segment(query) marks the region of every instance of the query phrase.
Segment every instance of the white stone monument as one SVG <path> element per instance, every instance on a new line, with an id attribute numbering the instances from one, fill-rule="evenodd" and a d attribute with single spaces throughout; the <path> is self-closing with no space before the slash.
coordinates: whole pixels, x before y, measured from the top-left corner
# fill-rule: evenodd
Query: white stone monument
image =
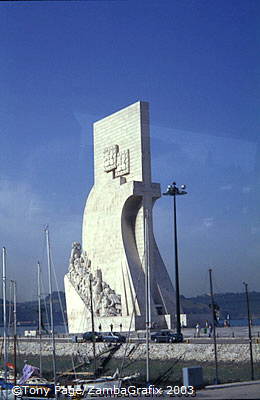
<path id="1" fill-rule="evenodd" d="M 82 245 L 74 242 L 71 255 L 69 271 L 65 277 L 65 287 L 69 333 L 91 331 L 91 298 L 92 298 L 95 330 L 109 331 L 112 327 L 113 331 L 145 329 L 145 243 L 145 226 L 147 226 L 147 235 L 149 246 L 149 261 L 151 289 L 151 316 L 152 326 L 160 328 L 172 327 L 175 313 L 175 292 L 153 236 L 152 208 L 155 201 L 161 196 L 160 184 L 151 182 L 151 167 L 149 125 L 149 105 L 145 102 L 137 102 L 101 120 L 94 123 L 94 185 L 87 199 L 83 218 Z M 145 225 L 144 210 L 146 210 L 147 222 Z M 90 290 L 90 280 L 92 289 L 92 296 Z"/>

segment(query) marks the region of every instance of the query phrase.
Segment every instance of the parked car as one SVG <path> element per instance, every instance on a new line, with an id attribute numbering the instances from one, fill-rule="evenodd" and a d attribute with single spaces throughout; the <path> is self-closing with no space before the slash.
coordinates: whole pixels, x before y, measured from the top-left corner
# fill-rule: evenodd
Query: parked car
<path id="1" fill-rule="evenodd" d="M 118 333 L 114 332 L 110 332 L 106 334 L 103 334 L 102 336 L 103 342 L 118 343 L 122 343 L 126 342 L 126 337 Z"/>
<path id="2" fill-rule="evenodd" d="M 85 342 L 91 341 L 91 342 L 95 339 L 96 342 L 100 342 L 103 341 L 101 333 L 96 332 L 92 333 L 94 332 L 85 332 L 82 337 L 84 343 Z"/>
<path id="3" fill-rule="evenodd" d="M 151 334 L 151 341 L 157 342 L 160 343 L 172 343 L 183 342 L 183 335 L 181 334 L 173 333 L 169 331 L 161 331 L 153 334 Z"/>

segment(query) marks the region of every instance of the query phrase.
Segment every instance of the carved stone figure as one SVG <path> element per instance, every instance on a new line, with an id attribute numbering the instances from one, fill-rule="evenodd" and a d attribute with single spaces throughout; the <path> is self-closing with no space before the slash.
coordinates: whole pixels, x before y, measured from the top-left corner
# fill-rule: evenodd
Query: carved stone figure
<path id="1" fill-rule="evenodd" d="M 72 247 L 70 259 L 70 263 L 73 263 L 74 258 L 75 260 L 75 256 L 76 254 L 79 258 L 81 254 L 81 244 L 77 242 L 73 242 L 72 245 Z"/>
<path id="2" fill-rule="evenodd" d="M 115 293 L 115 291 L 111 289 L 109 285 L 102 280 L 102 271 L 98 268 L 93 277 L 90 271 L 91 262 L 88 258 L 86 252 L 81 253 L 81 247 L 80 243 L 73 242 L 70 259 L 68 275 L 67 275 L 72 285 L 86 305 L 90 311 L 90 304 L 91 304 L 89 283 L 91 278 L 92 286 L 93 306 L 94 314 L 98 316 L 110 316 L 121 315 L 121 297 Z"/>

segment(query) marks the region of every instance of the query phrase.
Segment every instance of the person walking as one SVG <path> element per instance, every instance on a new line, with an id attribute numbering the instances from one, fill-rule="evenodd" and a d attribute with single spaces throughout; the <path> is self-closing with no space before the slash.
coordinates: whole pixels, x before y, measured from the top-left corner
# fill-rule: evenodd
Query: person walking
<path id="1" fill-rule="evenodd" d="M 209 335 L 208 333 L 209 338 L 210 338 L 212 334 L 213 328 L 212 324 L 209 324 Z"/>
<path id="2" fill-rule="evenodd" d="M 196 330 L 195 337 L 198 337 L 196 338 L 200 337 L 200 325 L 198 321 L 196 325 Z"/>
<path id="3" fill-rule="evenodd" d="M 111 322 L 110 329 L 111 327 L 111 332 L 113 332 L 113 324 Z"/>
<path id="4" fill-rule="evenodd" d="M 230 327 L 230 316 L 229 312 L 226 316 L 227 324 L 228 327 Z"/>

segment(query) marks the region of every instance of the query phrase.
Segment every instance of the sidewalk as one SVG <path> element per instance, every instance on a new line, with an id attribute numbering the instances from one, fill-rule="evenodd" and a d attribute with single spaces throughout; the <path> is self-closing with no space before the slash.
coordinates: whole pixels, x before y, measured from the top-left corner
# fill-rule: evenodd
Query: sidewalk
<path id="1" fill-rule="evenodd" d="M 202 390 L 198 390 L 194 399 L 214 400 L 223 399 L 228 400 L 239 399 L 243 400 L 260 399 L 260 380 L 256 380 L 258 381 L 240 382 L 225 384 L 207 386 Z"/>
<path id="2" fill-rule="evenodd" d="M 232 327 L 216 327 L 216 333 L 217 337 L 242 338 L 248 338 L 248 328 L 247 326 L 239 327 L 234 327 L 230 326 Z M 183 328 L 182 331 L 184 338 L 190 338 L 194 337 L 195 332 L 195 328 Z M 252 329 L 252 337 L 256 338 L 260 338 L 260 326 L 253 326 Z M 202 328 L 200 332 L 200 338 L 208 337 L 208 334 L 205 334 L 203 328 Z"/>

